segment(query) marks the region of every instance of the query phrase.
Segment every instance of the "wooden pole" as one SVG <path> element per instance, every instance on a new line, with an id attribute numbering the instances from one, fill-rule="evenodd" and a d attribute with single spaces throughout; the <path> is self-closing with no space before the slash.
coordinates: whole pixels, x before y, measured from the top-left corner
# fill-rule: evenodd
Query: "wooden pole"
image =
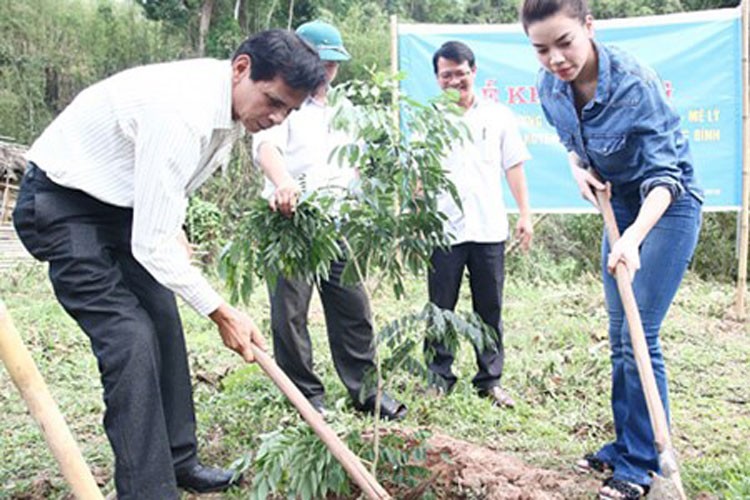
<path id="1" fill-rule="evenodd" d="M 392 14 L 389 16 L 390 22 L 390 33 L 391 71 L 394 75 L 399 71 L 398 56 L 398 19 L 396 14 Z"/>
<path id="2" fill-rule="evenodd" d="M 6 176 L 3 192 L 2 203 L 0 206 L 0 224 L 2 224 L 11 218 L 8 213 L 10 205 L 10 181 L 8 176 Z"/>
<path id="3" fill-rule="evenodd" d="M 83 500 L 99 500 L 103 497 L 60 411 L 50 393 L 42 377 L 16 329 L 4 304 L 0 299 L 0 357 L 13 381 L 18 388 L 32 416 L 39 426 L 48 444 L 76 498 Z"/>
<path id="4" fill-rule="evenodd" d="M 391 63 L 390 67 L 392 75 L 394 76 L 399 72 L 398 49 L 398 18 L 396 14 L 390 14 L 390 47 Z M 399 101 L 400 95 L 400 83 L 395 81 L 393 89 L 393 103 L 394 123 L 398 125 L 400 121 Z"/>
<path id="5" fill-rule="evenodd" d="M 743 83 L 742 87 L 743 103 L 742 178 L 742 202 L 740 214 L 739 233 L 738 269 L 736 303 L 736 312 L 739 317 L 745 317 L 745 304 L 747 288 L 747 268 L 749 239 L 750 187 L 750 121 L 748 116 L 750 112 L 750 104 L 748 94 L 750 90 L 750 65 L 748 64 L 750 36 L 750 0 L 742 0 L 742 67 Z"/>

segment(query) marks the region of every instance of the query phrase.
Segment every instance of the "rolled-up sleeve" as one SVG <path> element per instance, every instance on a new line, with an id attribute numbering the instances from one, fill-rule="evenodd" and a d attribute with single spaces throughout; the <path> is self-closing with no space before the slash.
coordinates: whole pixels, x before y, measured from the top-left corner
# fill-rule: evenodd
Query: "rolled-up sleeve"
<path id="1" fill-rule="evenodd" d="M 640 195 L 643 200 L 655 187 L 663 187 L 669 190 L 673 201 L 681 196 L 685 191 L 682 181 L 682 171 L 678 163 L 680 156 L 679 148 L 684 145 L 679 142 L 685 140 L 680 130 L 680 117 L 671 107 L 664 92 L 661 81 L 655 80 L 650 80 L 643 83 L 642 96 L 637 114 L 641 118 L 637 120 L 632 132 L 640 142 L 638 162 L 642 170 L 640 189 Z"/>
<path id="2" fill-rule="evenodd" d="M 286 150 L 289 134 L 288 120 L 286 120 L 280 124 L 253 134 L 253 138 L 252 143 L 253 157 L 257 164 L 259 149 L 262 144 L 269 144 L 277 148 L 283 156 Z"/>
<path id="3" fill-rule="evenodd" d="M 220 306 L 222 299 L 197 268 L 191 265 L 188 255 L 177 238 L 185 218 L 187 206 L 186 185 L 198 167 L 201 157 L 201 135 L 174 116 L 151 116 L 139 124 L 135 144 L 135 174 L 132 237 L 132 254 L 156 280 L 180 296 L 200 314 L 207 315 Z"/>
<path id="4" fill-rule="evenodd" d="M 672 201 L 676 200 L 678 198 L 685 192 L 685 189 L 680 182 L 668 177 L 656 177 L 645 180 L 640 186 L 640 190 L 641 200 L 644 200 L 653 189 L 657 187 L 664 187 L 670 192 Z"/>

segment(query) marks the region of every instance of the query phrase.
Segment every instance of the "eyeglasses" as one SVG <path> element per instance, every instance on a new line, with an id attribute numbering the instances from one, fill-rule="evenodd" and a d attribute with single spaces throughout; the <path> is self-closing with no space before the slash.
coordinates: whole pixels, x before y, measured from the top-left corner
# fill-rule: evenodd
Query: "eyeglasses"
<path id="1" fill-rule="evenodd" d="M 454 78 L 459 79 L 463 79 L 470 75 L 473 72 L 470 70 L 457 70 L 453 71 L 445 71 L 438 73 L 438 78 L 446 81 L 451 80 Z"/>

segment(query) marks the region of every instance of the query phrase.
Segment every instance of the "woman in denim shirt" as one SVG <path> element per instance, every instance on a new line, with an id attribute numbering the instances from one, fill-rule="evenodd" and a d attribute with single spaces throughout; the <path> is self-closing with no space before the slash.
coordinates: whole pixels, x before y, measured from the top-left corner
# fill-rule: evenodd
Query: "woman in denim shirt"
<path id="1" fill-rule="evenodd" d="M 614 471 L 598 492 L 601 499 L 638 499 L 646 493 L 651 480 L 647 471 L 659 472 L 658 456 L 644 396 L 632 350 L 627 322 L 612 272 L 617 263 L 624 262 L 631 275 L 659 392 L 667 414 L 669 410 L 665 367 L 659 341 L 659 329 L 695 249 L 701 221 L 702 192 L 695 182 L 689 144 L 680 129 L 680 118 L 667 98 L 662 84 L 655 72 L 621 50 L 594 41 L 593 24 L 585 0 L 524 0 L 521 12 L 522 23 L 542 65 L 538 88 L 545 116 L 554 127 L 569 153 L 571 171 L 583 197 L 596 205 L 594 191 L 608 188 L 596 176 L 611 186 L 613 208 L 622 237 L 611 249 L 605 235 L 602 241 L 603 280 L 609 320 L 612 372 L 612 402 L 616 439 L 579 462 L 581 468 Z"/>

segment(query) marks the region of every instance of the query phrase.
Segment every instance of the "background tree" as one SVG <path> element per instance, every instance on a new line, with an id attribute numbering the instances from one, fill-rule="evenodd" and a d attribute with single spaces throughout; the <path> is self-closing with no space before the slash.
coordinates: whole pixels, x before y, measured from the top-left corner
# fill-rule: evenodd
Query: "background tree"
<path id="1" fill-rule="evenodd" d="M 180 57 L 180 42 L 164 31 L 161 25 L 144 19 L 138 7 L 129 3 L 105 2 L 43 0 L 25 1 L 0 0 L 0 75 L 0 135 L 12 138 L 19 142 L 30 143 L 73 98 L 79 91 L 94 82 L 127 67 Z"/>

